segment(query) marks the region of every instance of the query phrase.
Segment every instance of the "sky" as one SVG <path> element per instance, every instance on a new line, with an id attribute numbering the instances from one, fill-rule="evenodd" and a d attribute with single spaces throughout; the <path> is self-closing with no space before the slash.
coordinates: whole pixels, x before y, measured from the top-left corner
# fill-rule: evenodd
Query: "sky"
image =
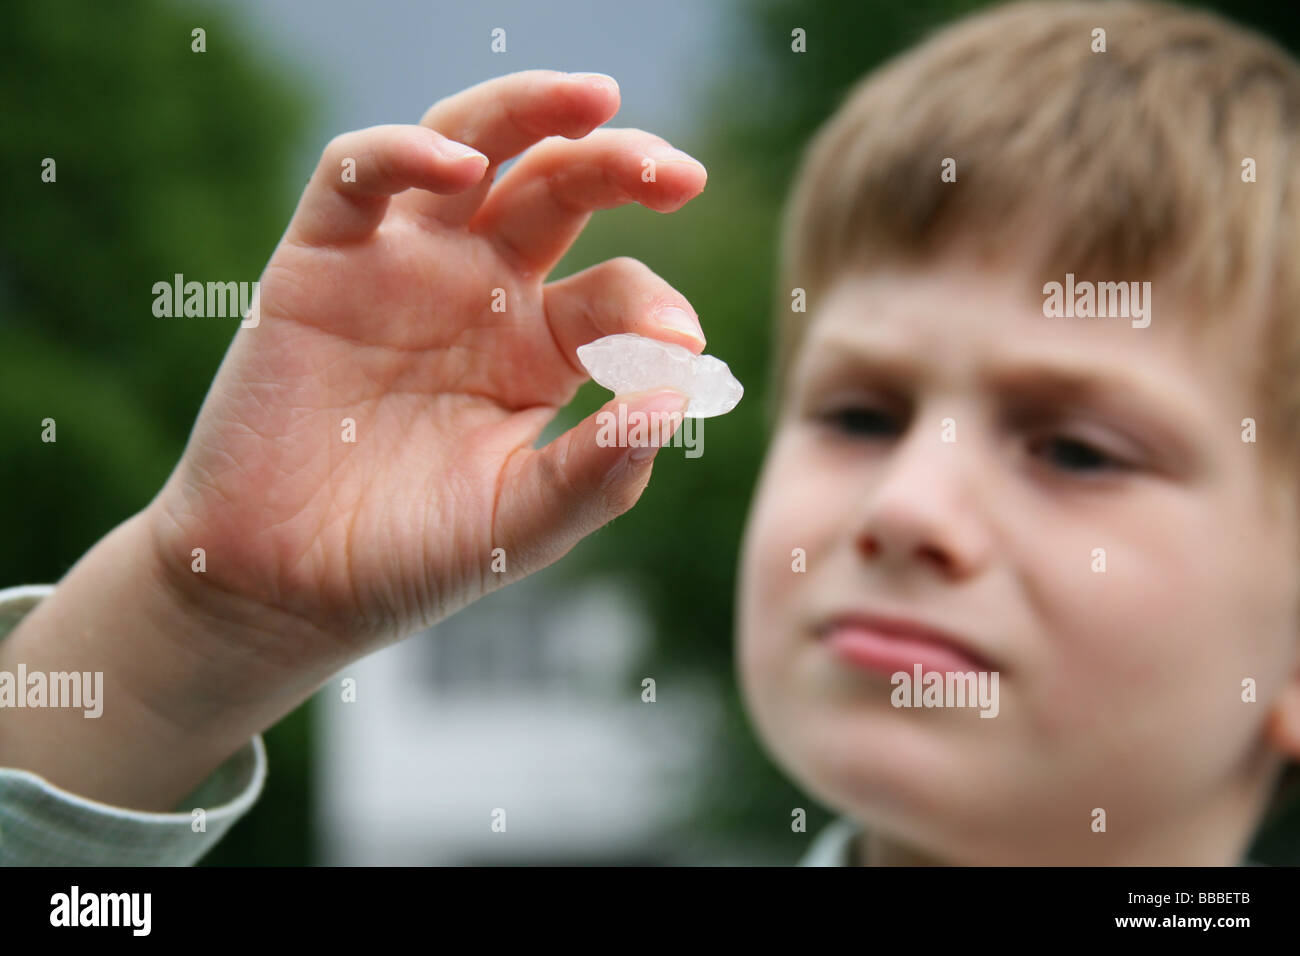
<path id="1" fill-rule="evenodd" d="M 308 76 L 321 104 L 319 127 L 302 146 L 308 167 L 329 139 L 338 133 L 384 123 L 415 123 L 436 100 L 495 76 L 526 69 L 603 72 L 614 76 L 620 84 L 623 108 L 606 126 L 646 128 L 690 152 L 690 135 L 702 111 L 696 108 L 734 38 L 737 0 L 651 0 L 572 0 L 477 2 L 445 0 L 224 0 L 221 6 L 237 10 L 268 58 L 276 58 L 291 72 Z M 505 29 L 506 52 L 491 52 L 492 32 L 497 26 Z M 179 0 L 200 11 L 208 4 L 197 0 Z"/>

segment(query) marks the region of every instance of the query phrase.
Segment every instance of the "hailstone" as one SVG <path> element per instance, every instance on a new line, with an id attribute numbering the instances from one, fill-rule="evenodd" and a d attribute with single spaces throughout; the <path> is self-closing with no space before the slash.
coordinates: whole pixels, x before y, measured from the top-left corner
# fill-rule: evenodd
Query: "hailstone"
<path id="1" fill-rule="evenodd" d="M 622 333 L 603 337 L 576 349 L 579 359 L 595 381 L 619 395 L 668 387 L 678 390 L 691 398 L 683 416 L 690 418 L 706 418 L 722 415 L 736 407 L 743 394 L 743 386 L 731 373 L 726 363 L 711 355 L 697 355 L 682 346 L 631 333 Z"/>

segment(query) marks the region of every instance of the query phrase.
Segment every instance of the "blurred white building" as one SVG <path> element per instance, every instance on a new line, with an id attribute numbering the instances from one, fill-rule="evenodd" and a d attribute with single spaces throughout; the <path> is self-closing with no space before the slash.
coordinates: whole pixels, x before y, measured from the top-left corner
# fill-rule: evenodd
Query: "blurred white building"
<path id="1" fill-rule="evenodd" d="M 579 589 L 545 570 L 493 594 L 428 631 L 349 666 L 319 692 L 316 708 L 319 747 L 317 787 L 323 862 L 334 865 L 399 865 L 529 863 L 667 863 L 680 861 L 682 855 L 660 838 L 667 825 L 686 809 L 682 805 L 719 712 L 700 692 L 632 669 L 649 636 L 646 617 L 615 579 L 584 581 Z M 642 702 L 642 679 L 655 678 L 656 702 Z M 342 679 L 356 679 L 356 702 L 343 702 Z M 504 810 L 505 832 L 493 832 L 497 809 Z"/>

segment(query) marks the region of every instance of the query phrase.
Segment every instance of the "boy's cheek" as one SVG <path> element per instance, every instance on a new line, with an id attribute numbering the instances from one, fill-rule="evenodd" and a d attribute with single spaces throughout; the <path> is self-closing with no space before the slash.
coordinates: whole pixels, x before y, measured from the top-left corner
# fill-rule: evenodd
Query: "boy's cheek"
<path id="1" fill-rule="evenodd" d="M 801 633 L 810 612 L 808 596 L 815 580 L 815 569 L 826 550 L 802 505 L 803 497 L 796 487 L 784 482 L 779 472 L 766 471 L 745 530 L 738 596 L 737 637 L 738 661 L 744 683 L 752 688 L 765 687 L 786 680 L 806 636 Z"/>
<path id="2" fill-rule="evenodd" d="M 808 574 L 810 552 L 815 552 L 816 520 L 810 512 L 806 486 L 799 481 L 789 455 L 781 454 L 778 447 L 766 462 L 748 520 L 745 535 L 743 579 L 746 590 L 763 592 L 772 587 L 782 593 Z"/>
<path id="3" fill-rule="evenodd" d="M 738 638 L 742 654 L 766 656 L 778 652 L 781 645 L 794 637 L 787 632 L 793 630 L 798 584 L 807 574 L 792 571 L 790 536 L 765 523 L 765 519 L 756 515 L 752 522 L 743 557 L 738 620 Z"/>
<path id="4" fill-rule="evenodd" d="M 1135 576 L 1124 589 L 1113 589 L 1106 600 L 1093 603 L 1087 613 L 1058 621 L 1053 632 L 1045 635 L 1046 666 L 1024 675 L 1026 684 L 1018 689 L 1033 699 L 1032 714 L 1039 733 L 1047 746 L 1089 751 L 1088 737 L 1146 742 L 1152 752 L 1163 752 L 1175 763 L 1178 749 L 1209 747 L 1215 726 L 1236 722 L 1241 715 L 1233 708 L 1235 676 L 1244 661 L 1232 648 L 1232 636 L 1221 633 L 1224 610 L 1221 591 L 1200 589 L 1200 599 L 1167 606 L 1152 601 L 1168 583 Z"/>
<path id="5" fill-rule="evenodd" d="M 818 455 L 816 450 L 796 435 L 777 438 L 766 462 L 750 518 L 755 547 L 762 549 L 764 558 L 780 558 L 776 566 L 789 574 L 807 574 L 815 571 L 811 558 L 826 551 L 837 530 L 843 531 L 846 522 L 853 520 L 853 507 L 856 497 L 851 491 L 860 481 Z"/>

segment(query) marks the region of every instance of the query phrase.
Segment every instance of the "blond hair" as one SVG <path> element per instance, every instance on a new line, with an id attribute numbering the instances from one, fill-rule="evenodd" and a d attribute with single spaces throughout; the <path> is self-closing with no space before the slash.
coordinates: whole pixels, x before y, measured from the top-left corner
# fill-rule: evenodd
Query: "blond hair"
<path id="1" fill-rule="evenodd" d="M 861 79 L 807 146 L 783 214 L 773 396 L 778 401 L 817 300 L 842 273 L 887 258 L 925 259 L 955 237 L 975 238 L 990 251 L 1013 248 L 1037 275 L 1059 279 L 1067 272 L 1129 279 L 1156 275 L 1214 316 L 1236 295 L 1258 303 L 1267 337 L 1258 378 L 1262 435 L 1266 416 L 1289 447 L 1300 449 L 1300 198 L 1300 66 L 1274 43 L 1207 13 L 1150 2 L 1033 2 L 1000 6 L 959 21 Z M 792 289 L 805 289 L 808 313 L 792 312 Z M 941 179 L 941 163 L 956 160 L 957 182 Z M 1254 160 L 1256 182 L 1244 182 L 1244 162 Z M 1105 30 L 1105 52 L 1095 52 L 1098 28 Z"/>

